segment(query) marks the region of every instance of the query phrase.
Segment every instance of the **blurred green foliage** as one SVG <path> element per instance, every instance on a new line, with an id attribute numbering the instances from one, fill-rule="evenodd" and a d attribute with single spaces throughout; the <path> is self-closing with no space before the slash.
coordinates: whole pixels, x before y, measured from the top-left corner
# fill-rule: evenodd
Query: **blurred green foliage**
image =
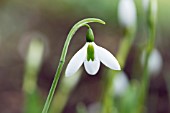
<path id="1" fill-rule="evenodd" d="M 0 40 L 4 38 L 6 40 L 2 44 L 0 49 L 6 52 L 1 52 L 1 56 L 6 54 L 9 56 L 15 56 L 16 53 L 12 52 L 12 50 L 16 49 L 18 44 L 18 39 L 23 33 L 31 30 L 43 28 L 42 32 L 43 31 L 50 30 L 52 29 L 56 30 L 56 27 L 49 29 L 49 27 L 46 28 L 41 26 L 42 23 L 38 23 L 41 18 L 44 22 L 45 20 L 41 17 L 48 18 L 46 24 L 52 22 L 51 26 L 56 20 L 56 24 L 53 26 L 63 23 L 68 22 L 72 23 L 83 18 L 88 17 L 98 17 L 106 21 L 106 25 L 109 29 L 111 28 L 110 32 L 114 32 L 112 33 L 120 36 L 117 37 L 122 38 L 121 33 L 124 31 L 120 27 L 118 23 L 117 14 L 117 5 L 119 0 L 8 0 L 1 1 L 0 10 Z M 165 58 L 168 59 L 168 53 L 166 49 L 169 47 L 170 41 L 169 43 L 170 31 L 169 33 L 170 27 L 170 13 L 169 8 L 170 0 L 158 0 L 158 12 L 157 35 L 157 46 L 163 50 L 161 51 L 166 53 Z M 116 101 L 116 104 L 121 113 L 130 113 L 135 104 L 136 97 L 135 96 L 137 92 L 138 84 L 132 82 L 131 86 L 128 90 L 126 95 L 124 95 L 120 101 Z M 136 38 L 143 43 L 143 40 L 146 39 L 145 34 L 146 30 L 144 27 L 145 22 L 144 21 L 144 14 L 142 6 L 142 0 L 135 0 L 137 8 L 138 18 L 138 25 L 137 34 Z M 31 105 L 27 107 L 30 108 L 28 112 L 32 112 L 31 110 L 35 109 L 37 103 L 35 102 L 39 101 L 39 97 L 36 92 L 32 96 L 26 95 L 29 99 L 26 104 Z M 52 40 L 50 44 L 56 45 L 63 42 L 58 42 L 60 35 L 56 33 L 54 37 L 57 36 L 57 40 L 51 39 L 51 35 L 49 31 L 44 33 L 50 34 L 48 39 Z M 48 58 L 52 61 L 49 61 L 47 67 L 50 68 L 58 63 L 55 62 L 58 56 L 53 58 Z M 59 56 L 61 47 L 59 47 L 55 50 L 54 46 L 51 46 L 52 50 L 52 55 L 59 51 L 57 54 Z M 65 30 L 61 38 L 65 39 L 66 33 L 68 29 L 64 26 L 60 25 L 62 26 L 61 31 Z M 1 64 L 6 63 L 10 62 L 8 60 L 4 63 L 4 60 L 1 58 Z M 169 71 L 165 71 L 166 75 L 168 75 Z M 54 76 L 49 76 L 44 79 L 50 78 Z M 65 96 L 64 106 L 67 99 Z M 36 27 L 34 29 L 34 25 L 37 21 Z M 39 107 L 37 113 L 42 109 Z M 107 33 L 102 32 L 101 34 L 106 34 L 108 37 Z M 134 42 L 136 46 L 139 43 Z M 48 84 L 43 81 L 43 84 Z M 158 86 L 161 81 L 158 81 Z M 39 15 L 39 19 L 37 16 L 34 15 Z M 61 87 L 60 90 L 64 91 Z M 47 71 L 51 70 L 47 68 Z M 134 72 L 135 74 L 140 72 Z M 76 43 L 75 46 L 77 45 L 79 43 Z M 166 66 L 168 69 L 170 67 Z M 70 24 L 66 26 L 70 26 Z M 28 25 L 32 25 L 31 27 Z M 168 84 L 168 80 L 166 79 Z M 55 44 L 52 43 L 53 41 Z M 50 62 L 52 65 L 51 67 Z"/>

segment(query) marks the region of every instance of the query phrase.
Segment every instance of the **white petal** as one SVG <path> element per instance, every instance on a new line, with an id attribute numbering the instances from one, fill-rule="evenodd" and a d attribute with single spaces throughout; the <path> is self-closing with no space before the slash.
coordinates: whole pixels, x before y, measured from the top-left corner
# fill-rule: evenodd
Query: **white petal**
<path id="1" fill-rule="evenodd" d="M 96 54 L 98 58 L 103 64 L 112 69 L 116 70 L 120 70 L 120 66 L 116 58 L 107 50 L 99 46 L 98 47 L 95 43 L 95 48 Z"/>
<path id="2" fill-rule="evenodd" d="M 98 71 L 100 67 L 100 61 L 96 59 L 93 61 L 90 60 L 90 61 L 85 60 L 84 64 L 86 72 L 91 75 L 95 75 Z"/>
<path id="3" fill-rule="evenodd" d="M 77 73 L 77 71 L 83 63 L 85 61 L 86 55 L 87 44 L 85 44 L 72 58 L 68 64 L 66 69 L 65 76 L 67 77 L 73 75 L 76 71 Z"/>

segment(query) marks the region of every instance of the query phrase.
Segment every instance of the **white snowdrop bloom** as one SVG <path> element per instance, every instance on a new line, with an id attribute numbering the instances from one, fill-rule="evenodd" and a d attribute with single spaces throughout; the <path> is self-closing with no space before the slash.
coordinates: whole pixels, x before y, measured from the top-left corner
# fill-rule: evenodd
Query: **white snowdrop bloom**
<path id="1" fill-rule="evenodd" d="M 129 85 L 129 82 L 127 76 L 124 72 L 119 72 L 121 73 L 116 74 L 115 78 L 113 80 L 113 89 L 116 96 L 120 96 L 125 93 L 125 92 L 127 89 Z"/>
<path id="2" fill-rule="evenodd" d="M 163 63 L 162 57 L 160 53 L 157 49 L 154 49 L 151 53 L 150 58 L 149 56 L 148 67 L 149 72 L 153 75 L 157 75 L 160 71 L 162 67 Z M 144 61 L 146 54 L 146 52 L 143 52 L 141 59 L 142 66 L 143 64 L 144 66 Z"/>
<path id="3" fill-rule="evenodd" d="M 136 17 L 137 19 L 136 14 L 136 8 L 133 0 L 120 0 L 118 7 L 118 17 L 121 24 L 125 27 L 130 27 L 135 25 L 136 23 Z"/>
<path id="4" fill-rule="evenodd" d="M 66 69 L 66 76 L 70 76 L 74 74 L 80 67 L 84 62 L 84 66 L 87 73 L 91 75 L 95 75 L 98 71 L 100 66 L 100 61 L 105 65 L 110 68 L 114 70 L 120 70 L 120 66 L 118 62 L 114 56 L 107 50 L 97 45 L 93 42 L 86 42 L 86 44 L 73 56 L 68 65 Z"/>
<path id="5" fill-rule="evenodd" d="M 99 46 L 94 43 L 94 38 L 93 33 L 91 29 L 88 29 L 88 31 L 86 37 L 86 43 L 72 58 L 68 64 L 66 70 L 65 74 L 66 76 L 70 76 L 74 74 L 80 67 L 84 62 L 85 71 L 90 75 L 95 75 L 98 71 L 100 67 L 100 62 L 101 62 L 106 66 L 114 70 L 120 70 L 120 66 L 118 62 L 114 56 L 107 50 L 102 47 Z"/>

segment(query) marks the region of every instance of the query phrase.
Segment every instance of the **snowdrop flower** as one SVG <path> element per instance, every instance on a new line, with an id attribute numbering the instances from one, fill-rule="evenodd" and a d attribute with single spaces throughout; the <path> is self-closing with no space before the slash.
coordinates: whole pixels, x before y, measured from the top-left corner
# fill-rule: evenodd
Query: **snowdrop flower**
<path id="1" fill-rule="evenodd" d="M 163 63 L 162 57 L 160 53 L 157 49 L 154 49 L 151 53 L 150 58 L 149 56 L 148 68 L 149 72 L 154 75 L 156 75 L 161 71 Z M 142 65 L 144 65 L 144 61 L 146 54 L 145 50 L 142 54 L 141 61 Z"/>
<path id="2" fill-rule="evenodd" d="M 125 27 L 130 27 L 135 25 L 136 23 L 136 8 L 133 0 L 120 0 L 118 7 L 118 17 L 121 24 Z"/>
<path id="3" fill-rule="evenodd" d="M 123 72 L 119 72 L 121 73 L 116 74 L 115 78 L 113 80 L 113 89 L 116 96 L 120 96 L 125 93 L 125 92 L 128 88 L 129 84 L 129 81 L 126 74 Z"/>
<path id="4" fill-rule="evenodd" d="M 66 70 L 65 74 L 66 76 L 70 76 L 74 74 L 80 67 L 84 62 L 85 71 L 90 75 L 95 75 L 98 71 L 100 67 L 100 62 L 101 62 L 106 66 L 114 70 L 120 70 L 120 66 L 118 62 L 114 56 L 107 50 L 99 46 L 94 43 L 94 37 L 93 32 L 91 28 L 89 28 L 86 35 L 86 43 L 72 58 L 68 64 Z"/>

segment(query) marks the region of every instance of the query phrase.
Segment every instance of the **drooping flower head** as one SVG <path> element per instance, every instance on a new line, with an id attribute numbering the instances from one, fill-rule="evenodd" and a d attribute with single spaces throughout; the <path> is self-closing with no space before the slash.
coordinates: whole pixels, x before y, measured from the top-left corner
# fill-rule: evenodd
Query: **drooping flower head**
<path id="1" fill-rule="evenodd" d="M 72 58 L 68 64 L 66 70 L 65 74 L 66 76 L 70 76 L 74 74 L 80 67 L 84 62 L 85 71 L 90 75 L 95 75 L 98 71 L 100 67 L 100 62 L 101 62 L 106 66 L 114 70 L 120 70 L 120 66 L 118 62 L 114 56 L 107 50 L 99 46 L 94 43 L 94 36 L 93 32 L 91 28 L 90 27 L 87 31 L 86 38 L 86 43 Z"/>

